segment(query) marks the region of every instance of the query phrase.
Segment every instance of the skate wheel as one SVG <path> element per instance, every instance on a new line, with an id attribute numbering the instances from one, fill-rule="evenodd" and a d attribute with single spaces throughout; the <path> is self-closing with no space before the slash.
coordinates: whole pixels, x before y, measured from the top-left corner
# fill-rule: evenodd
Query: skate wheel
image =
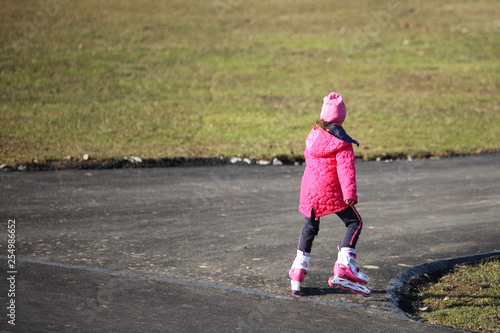
<path id="1" fill-rule="evenodd" d="M 340 289 L 344 291 L 350 290 L 349 289 L 349 288 L 342 286 L 344 285 L 339 285 Z"/>
<path id="2" fill-rule="evenodd" d="M 371 296 L 371 291 L 368 293 L 362 293 L 362 297 L 363 296 L 367 298 Z"/>
<path id="3" fill-rule="evenodd" d="M 331 283 L 333 282 L 331 281 L 335 278 L 333 277 L 331 277 L 328 281 L 328 285 L 329 283 L 330 287 L 334 288 L 338 287 L 338 284 Z"/>
<path id="4" fill-rule="evenodd" d="M 352 289 L 351 290 L 352 294 L 356 294 L 355 295 L 359 294 L 359 291 Z"/>

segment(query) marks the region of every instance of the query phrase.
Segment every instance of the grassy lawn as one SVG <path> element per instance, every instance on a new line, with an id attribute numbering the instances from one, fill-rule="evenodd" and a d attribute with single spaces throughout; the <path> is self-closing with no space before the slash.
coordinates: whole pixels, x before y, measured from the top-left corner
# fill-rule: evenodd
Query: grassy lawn
<path id="1" fill-rule="evenodd" d="M 500 332 L 500 257 L 495 260 L 491 260 L 476 266 L 467 266 L 457 267 L 454 272 L 445 276 L 437 283 L 422 291 L 420 297 L 424 305 L 430 312 L 420 312 L 420 316 L 426 319 L 431 323 L 480 332 Z"/>
<path id="2" fill-rule="evenodd" d="M 496 0 L 470 1 L 377 1 L 289 1 L 195 0 L 143 1 L 121 0 L 76 0 L 18 1 L 0 0 L 0 163 L 90 154 L 102 158 L 136 155 L 145 158 L 239 155 L 256 158 L 284 154 L 301 155 L 305 137 L 319 114 L 323 97 L 331 91 L 341 92 L 347 104 L 348 116 L 344 125 L 350 135 L 362 143 L 355 151 L 359 158 L 371 159 L 384 154 L 413 154 L 429 152 L 435 155 L 500 150 L 500 73 L 500 8 Z"/>

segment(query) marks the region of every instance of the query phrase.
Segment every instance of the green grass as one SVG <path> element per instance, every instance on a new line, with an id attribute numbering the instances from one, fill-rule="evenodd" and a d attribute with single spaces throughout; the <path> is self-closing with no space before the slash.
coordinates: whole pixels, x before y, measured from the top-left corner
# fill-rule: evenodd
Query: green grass
<path id="1" fill-rule="evenodd" d="M 356 155 L 367 160 L 383 154 L 414 154 L 426 151 L 436 155 L 500 150 L 499 78 L 500 74 L 500 11 L 496 0 L 421 3 L 413 1 L 341 1 L 333 5 L 328 1 L 309 3 L 303 1 L 179 0 L 164 1 L 98 0 L 0 1 L 0 76 L 0 163 L 90 154 L 102 158 L 135 155 L 145 158 L 233 155 L 255 157 L 285 154 L 302 154 L 305 136 L 319 115 L 323 97 L 333 90 L 344 95 L 348 110 L 345 129 L 362 144 Z"/>
<path id="2" fill-rule="evenodd" d="M 457 267 L 454 272 L 444 276 L 439 282 L 422 291 L 420 297 L 425 307 L 430 307 L 431 312 L 421 312 L 420 315 L 432 323 L 456 328 L 481 332 L 500 332 L 500 316 L 499 312 L 500 302 L 500 258 L 494 259 L 476 266 L 467 266 Z"/>

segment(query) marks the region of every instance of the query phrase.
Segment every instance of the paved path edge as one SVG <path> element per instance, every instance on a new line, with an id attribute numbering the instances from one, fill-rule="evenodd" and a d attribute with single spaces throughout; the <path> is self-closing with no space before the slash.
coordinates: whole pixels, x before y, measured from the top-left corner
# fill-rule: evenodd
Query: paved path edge
<path id="1" fill-rule="evenodd" d="M 401 318 L 414 322 L 418 322 L 412 316 L 401 309 L 398 305 L 400 300 L 403 295 L 403 286 L 413 277 L 419 275 L 436 273 L 436 272 L 448 270 L 457 265 L 464 264 L 471 264 L 478 263 L 485 259 L 493 257 L 500 256 L 500 251 L 492 251 L 490 252 L 474 255 L 449 258 L 421 264 L 398 274 L 395 278 L 391 279 L 387 288 L 386 289 L 386 300 L 396 314 Z M 456 330 L 460 332 L 466 332 L 461 330 Z"/>

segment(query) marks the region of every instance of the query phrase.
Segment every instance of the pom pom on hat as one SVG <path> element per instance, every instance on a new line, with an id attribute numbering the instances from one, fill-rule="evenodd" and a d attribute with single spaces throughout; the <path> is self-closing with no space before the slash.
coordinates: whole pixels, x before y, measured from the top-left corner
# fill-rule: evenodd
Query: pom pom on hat
<path id="1" fill-rule="evenodd" d="M 329 95 L 324 97 L 324 102 L 322 107 L 320 116 L 321 120 L 330 122 L 331 123 L 341 124 L 344 122 L 346 115 L 346 107 L 344 102 L 342 96 L 332 91 Z"/>

